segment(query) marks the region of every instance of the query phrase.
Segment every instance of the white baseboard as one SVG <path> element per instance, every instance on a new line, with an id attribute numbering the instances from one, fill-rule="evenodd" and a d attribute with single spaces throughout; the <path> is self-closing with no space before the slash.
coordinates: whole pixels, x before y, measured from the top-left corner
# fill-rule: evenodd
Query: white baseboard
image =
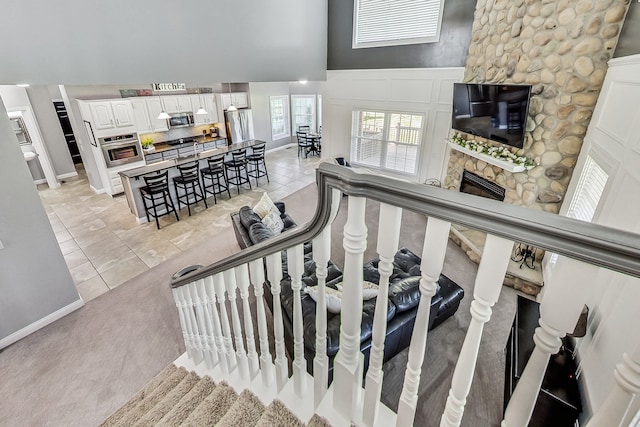
<path id="1" fill-rule="evenodd" d="M 47 180 L 45 179 L 37 179 L 39 180 L 34 180 L 34 184 L 38 185 L 47 183 Z"/>
<path id="2" fill-rule="evenodd" d="M 78 309 L 84 305 L 84 301 L 80 298 L 79 299 L 68 305 L 23 328 L 0 340 L 0 349 L 4 348 L 40 329 L 57 320 Z"/>
<path id="3" fill-rule="evenodd" d="M 106 192 L 104 188 L 102 189 L 97 189 L 91 185 L 90 186 L 91 190 L 95 193 L 97 194 L 101 194 Z"/>
<path id="4" fill-rule="evenodd" d="M 56 175 L 56 178 L 60 180 L 74 177 L 78 176 L 78 173 L 74 171 L 74 172 L 67 173 L 58 175 Z"/>
<path id="5" fill-rule="evenodd" d="M 269 152 L 273 152 L 288 148 L 297 146 L 297 143 L 292 143 L 283 145 L 267 150 L 265 151 Z"/>

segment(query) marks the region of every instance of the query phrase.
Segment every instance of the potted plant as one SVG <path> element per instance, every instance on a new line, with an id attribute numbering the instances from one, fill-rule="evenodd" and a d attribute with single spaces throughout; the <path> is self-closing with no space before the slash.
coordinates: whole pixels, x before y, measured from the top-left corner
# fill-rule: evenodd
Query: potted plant
<path id="1" fill-rule="evenodd" d="M 150 137 L 146 137 L 148 138 L 144 138 L 141 142 L 143 149 L 145 149 L 147 151 L 152 151 L 156 148 L 155 147 L 153 143 L 153 139 Z"/>

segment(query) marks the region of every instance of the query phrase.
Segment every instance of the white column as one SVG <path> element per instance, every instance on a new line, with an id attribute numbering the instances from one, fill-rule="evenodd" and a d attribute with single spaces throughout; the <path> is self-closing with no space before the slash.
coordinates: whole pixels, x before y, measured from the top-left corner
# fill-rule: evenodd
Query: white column
<path id="1" fill-rule="evenodd" d="M 316 274 L 318 286 L 317 292 L 316 311 L 316 353 L 314 359 L 314 406 L 317 408 L 326 393 L 328 386 L 328 372 L 329 362 L 326 351 L 327 337 L 327 319 L 325 286 L 328 273 L 327 264 L 330 257 L 331 235 L 331 228 L 329 224 L 319 236 L 313 240 L 313 257 L 316 264 Z"/>
<path id="2" fill-rule="evenodd" d="M 223 272 L 224 279 L 231 310 L 233 330 L 236 358 L 238 366 L 238 370 L 242 379 L 249 379 L 249 369 L 247 356 L 244 345 L 242 333 L 242 328 L 236 301 L 236 289 L 237 287 L 235 273 L 235 269 L 233 268 Z"/>
<path id="3" fill-rule="evenodd" d="M 361 197 L 349 197 L 347 220 L 343 233 L 343 245 L 345 252 L 341 317 L 340 342 L 340 348 L 334 360 L 334 407 L 339 414 L 348 419 L 355 419 L 361 393 L 363 361 L 364 357 L 360 350 L 360 328 L 362 316 L 362 307 L 363 255 L 367 245 L 367 228 L 365 222 L 366 199 Z"/>
<path id="4" fill-rule="evenodd" d="M 218 360 L 220 367 L 224 373 L 229 373 L 228 359 L 225 350 L 220 318 L 216 304 L 216 297 L 214 287 L 213 276 L 207 276 L 203 282 L 205 295 L 206 295 L 205 304 L 207 316 L 211 321 L 213 333 L 213 337 L 217 353 L 218 353 Z"/>
<path id="5" fill-rule="evenodd" d="M 434 218 L 428 218 L 422 252 L 420 289 L 421 295 L 409 349 L 408 359 L 403 388 L 399 402 L 397 422 L 396 426 L 406 426 L 413 424 L 418 399 L 417 395 L 426 346 L 431 305 L 431 301 L 437 290 L 437 285 L 442 269 L 445 257 L 450 227 L 450 223 Z"/>
<path id="6" fill-rule="evenodd" d="M 303 326 L 301 300 L 301 279 L 304 269 L 303 262 L 304 258 L 303 253 L 303 245 L 298 245 L 287 250 L 288 271 L 291 278 L 291 286 L 293 293 L 293 324 L 294 346 L 293 371 L 294 389 L 297 396 L 302 396 L 306 390 L 306 360 L 304 354 Z"/>
<path id="7" fill-rule="evenodd" d="M 265 302 L 263 297 L 264 291 L 264 262 L 262 258 L 249 263 L 251 279 L 256 300 L 256 308 L 257 316 L 260 351 L 260 369 L 264 386 L 270 387 L 273 383 L 274 377 L 274 367 L 269 348 L 269 342 L 266 315 L 264 306 Z"/>
<path id="8" fill-rule="evenodd" d="M 215 344 L 213 341 L 212 329 L 210 328 L 210 324 L 205 317 L 204 302 L 199 293 L 199 288 L 204 288 L 203 279 L 187 284 L 188 291 L 191 296 L 196 317 L 200 339 L 200 343 L 203 353 L 205 365 L 208 369 L 212 369 L 217 363 L 217 355 L 215 351 Z"/>
<path id="9" fill-rule="evenodd" d="M 224 350 L 228 363 L 229 371 L 232 371 L 237 365 L 237 361 L 234 352 L 232 341 L 232 334 L 226 307 L 226 297 L 225 299 L 226 288 L 223 273 L 218 273 L 213 276 L 213 281 L 219 309 L 223 336 Z"/>
<path id="10" fill-rule="evenodd" d="M 367 373 L 364 399 L 363 418 L 364 426 L 374 426 L 378 411 L 384 374 L 382 370 L 384 351 L 384 341 L 386 336 L 389 278 L 393 271 L 393 264 L 394 256 L 398 249 L 402 209 L 397 207 L 381 203 L 378 225 L 378 231 L 377 250 L 380 261 L 378 265 L 378 270 L 380 275 L 378 292 L 374 317 L 372 343 L 370 352 L 369 367 Z"/>
<path id="11" fill-rule="evenodd" d="M 188 351 L 190 358 L 197 364 L 201 362 L 203 358 L 203 355 L 199 341 L 199 335 L 197 331 L 197 326 L 191 301 L 188 295 L 188 290 L 186 286 L 177 287 L 177 294 L 181 304 L 180 309 L 183 314 L 184 324 L 186 328 L 187 338 L 186 347 L 187 345 L 187 350 L 191 347 L 191 352 Z"/>
<path id="12" fill-rule="evenodd" d="M 243 307 L 244 327 L 244 333 L 246 340 L 246 345 L 250 380 L 252 380 L 259 374 L 259 358 L 256 349 L 254 333 L 253 328 L 254 330 L 249 301 L 249 287 L 250 283 L 247 263 L 235 268 L 236 276 Z"/>
<path id="13" fill-rule="evenodd" d="M 283 321 L 280 295 L 281 291 L 281 287 L 280 282 L 283 276 L 282 271 L 282 261 L 281 252 L 276 252 L 278 253 L 267 256 L 267 273 L 272 296 L 273 312 L 275 349 L 276 354 L 275 359 L 276 381 L 277 388 L 280 392 L 288 380 L 288 364 L 285 352 Z"/>
<path id="14" fill-rule="evenodd" d="M 597 275 L 599 268 L 595 266 L 561 256 L 557 261 L 552 274 L 545 278 L 545 289 L 540 305 L 540 315 L 539 326 L 535 331 L 534 337 L 535 347 L 512 395 L 505 411 L 505 417 L 502 423 L 503 427 L 514 427 L 528 424 L 531 417 L 548 363 L 550 355 L 557 353 L 561 345 L 561 338 L 574 329 L 589 294 L 589 284 Z"/>
<path id="15" fill-rule="evenodd" d="M 194 360 L 195 356 L 194 349 L 192 345 L 190 336 L 187 330 L 187 325 L 186 321 L 185 314 L 184 302 L 182 298 L 182 292 L 181 288 L 172 288 L 172 292 L 177 310 L 179 315 L 179 320 L 181 327 L 184 343 L 185 341 L 185 346 L 189 359 Z"/>
<path id="16" fill-rule="evenodd" d="M 440 425 L 450 427 L 459 426 L 463 415 L 466 401 L 472 382 L 484 324 L 489 321 L 492 312 L 491 308 L 498 299 L 510 257 L 513 247 L 513 242 L 509 240 L 488 234 L 483 254 L 478 270 L 474 287 L 474 299 L 471 304 L 470 310 L 472 317 L 453 375 L 452 384 Z"/>
<path id="17" fill-rule="evenodd" d="M 622 362 L 617 365 L 614 372 L 616 382 L 612 390 L 609 395 L 588 422 L 586 427 L 600 427 L 617 426 L 621 425 L 632 401 L 640 392 L 640 345 L 637 345 L 632 354 L 624 353 Z"/>

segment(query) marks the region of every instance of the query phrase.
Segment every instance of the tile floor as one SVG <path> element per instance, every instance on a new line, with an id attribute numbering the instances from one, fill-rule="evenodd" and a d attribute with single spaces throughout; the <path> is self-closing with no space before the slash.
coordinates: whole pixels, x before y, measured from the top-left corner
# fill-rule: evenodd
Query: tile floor
<path id="1" fill-rule="evenodd" d="M 320 161 L 319 157 L 297 158 L 297 150 L 295 146 L 266 153 L 266 159 L 270 183 L 264 177 L 260 179 L 260 186 L 256 187 L 252 178 L 253 190 L 245 185 L 238 196 L 236 188 L 232 188 L 230 200 L 225 194 L 218 198 L 218 203 L 214 205 L 213 198 L 208 199 L 209 209 L 201 203 L 196 206 L 192 216 L 188 216 L 186 207 L 179 211 L 180 222 L 176 221 L 174 216 L 160 217 L 161 230 L 156 229 L 155 222 L 139 224 L 131 213 L 124 195 L 113 197 L 103 194 L 95 194 L 90 188 L 83 169 L 78 169 L 78 176 L 67 180 L 57 189 L 50 189 L 45 185 L 38 186 L 40 196 L 75 284 L 82 298 L 87 301 L 104 293 L 143 272 L 232 226 L 229 214 L 246 205 L 254 205 L 266 190 L 273 200 L 278 200 L 298 190 L 315 181 L 315 170 Z"/>

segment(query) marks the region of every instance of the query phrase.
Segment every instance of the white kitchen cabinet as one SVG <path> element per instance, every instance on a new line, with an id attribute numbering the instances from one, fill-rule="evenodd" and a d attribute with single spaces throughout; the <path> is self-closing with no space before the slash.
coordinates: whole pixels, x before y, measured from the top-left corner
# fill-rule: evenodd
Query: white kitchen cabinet
<path id="1" fill-rule="evenodd" d="M 170 113 L 193 112 L 193 108 L 190 95 L 176 95 L 172 96 L 163 96 L 161 97 L 165 112 Z"/>
<path id="2" fill-rule="evenodd" d="M 208 119 L 208 123 L 215 123 L 219 122 L 216 102 L 213 94 L 210 94 L 204 97 L 205 109 L 207 112 Z"/>
<path id="3" fill-rule="evenodd" d="M 121 100 L 117 101 L 89 101 L 87 103 L 91 112 L 91 120 L 94 130 L 99 131 L 120 128 L 132 128 L 127 130 L 135 130 L 135 123 L 132 105 L 130 100 Z"/>
<path id="4" fill-rule="evenodd" d="M 248 94 L 245 92 L 238 92 L 236 93 L 224 93 L 220 94 L 221 105 L 223 110 L 226 110 L 232 103 L 237 108 L 248 108 L 249 105 L 248 100 Z"/>
<path id="5" fill-rule="evenodd" d="M 110 101 L 115 121 L 116 127 L 124 127 L 135 126 L 135 124 L 133 112 L 132 105 L 130 100 L 120 100 L 116 101 Z"/>
<path id="6" fill-rule="evenodd" d="M 95 130 L 111 129 L 115 127 L 114 119 L 110 101 L 105 101 L 101 102 L 93 102 L 89 103 L 89 107 L 91 112 L 92 118 L 92 123 Z"/>
<path id="7" fill-rule="evenodd" d="M 194 112 L 194 120 L 196 125 L 200 125 L 214 123 L 218 122 L 218 116 L 216 104 L 215 99 L 213 94 L 203 94 L 199 95 L 192 95 L 192 99 L 191 99 Z M 201 106 L 206 110 L 207 114 L 205 115 L 199 115 L 195 114 L 195 113 Z"/>
<path id="8" fill-rule="evenodd" d="M 153 131 L 151 124 L 151 119 L 148 110 L 147 103 L 143 97 L 138 99 L 132 99 L 131 101 L 136 129 L 138 133 L 145 133 Z"/>
<path id="9" fill-rule="evenodd" d="M 147 97 L 145 99 L 147 107 L 151 129 L 152 132 L 168 131 L 168 124 L 166 119 L 157 119 L 158 115 L 163 111 L 162 103 L 160 97 Z"/>

